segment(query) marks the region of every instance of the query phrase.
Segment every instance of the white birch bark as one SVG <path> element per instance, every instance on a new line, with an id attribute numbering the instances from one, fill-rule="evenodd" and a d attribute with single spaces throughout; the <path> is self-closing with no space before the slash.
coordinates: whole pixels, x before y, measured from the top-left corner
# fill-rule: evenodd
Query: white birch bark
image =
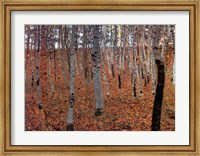
<path id="1" fill-rule="evenodd" d="M 110 41 L 111 45 L 110 50 L 111 48 L 110 55 L 111 64 L 112 72 L 112 77 L 114 78 L 115 77 L 114 70 L 114 53 L 115 55 L 114 50 L 113 36 L 114 35 L 113 32 L 113 25 L 111 25 L 111 43 Z"/>
<path id="2" fill-rule="evenodd" d="M 151 78 L 152 82 L 152 90 L 151 88 L 153 96 L 155 93 L 156 81 L 156 77 L 155 62 L 153 50 L 153 44 L 152 46 L 153 42 L 153 38 L 152 40 L 153 36 L 153 26 L 151 26 L 149 27 L 148 38 L 148 43 L 149 57 L 150 73 Z"/>
<path id="3" fill-rule="evenodd" d="M 175 67 L 176 64 L 175 59 L 175 55 L 174 54 L 174 58 L 172 72 L 173 83 L 175 86 L 176 78 L 175 72 L 176 66 Z"/>
<path id="4" fill-rule="evenodd" d="M 93 65 L 94 73 L 94 91 L 96 102 L 96 110 L 95 115 L 98 116 L 102 114 L 103 104 L 104 106 L 103 101 L 103 97 L 101 81 L 100 68 L 101 58 L 100 54 L 99 37 L 99 27 L 100 26 L 96 25 L 92 27 L 94 28 L 94 29 L 93 42 L 94 42 L 92 54 Z"/>
<path id="5" fill-rule="evenodd" d="M 125 68 L 124 63 L 125 58 L 126 56 L 125 57 L 127 47 L 128 45 L 128 29 L 126 25 L 124 25 L 124 41 L 122 53 L 122 69 L 125 73 L 125 69 L 123 68 Z"/>
<path id="6" fill-rule="evenodd" d="M 78 63 L 77 54 L 76 52 L 74 56 L 75 62 L 76 75 L 77 77 L 79 74 L 78 67 Z"/>
<path id="7" fill-rule="evenodd" d="M 134 83 L 133 78 L 133 39 L 132 26 L 129 26 L 128 29 L 128 56 L 129 62 L 128 60 L 129 66 L 129 68 L 131 76 L 131 83 L 133 86 L 133 81 Z"/>
<path id="8" fill-rule="evenodd" d="M 61 42 L 62 40 L 61 44 L 62 43 L 61 55 L 61 59 L 62 63 L 61 61 L 62 67 L 62 72 L 64 80 L 65 86 L 67 89 L 67 76 L 65 68 L 65 61 L 64 57 L 65 59 L 64 54 L 64 48 L 65 44 L 64 40 L 64 36 L 62 35 Z M 62 28 L 61 34 L 64 34 L 63 30 Z"/>
<path id="9" fill-rule="evenodd" d="M 151 49 L 150 47 L 150 52 L 151 60 L 150 58 L 151 62 L 151 70 L 152 84 L 152 90 L 153 96 L 155 94 L 156 82 L 156 76 L 155 63 L 154 52 L 153 54 L 152 43 L 153 41 L 151 39 L 150 43 L 151 43 L 150 45 Z"/>
<path id="10" fill-rule="evenodd" d="M 153 33 L 152 37 L 153 35 L 152 44 L 152 50 L 153 48 L 152 53 L 153 53 L 152 56 L 152 64 L 154 61 L 154 67 L 155 65 L 155 60 L 161 60 L 159 61 L 163 62 L 163 58 L 161 56 L 160 48 L 159 43 L 160 39 L 161 35 L 160 37 L 161 30 L 159 25 L 155 25 L 154 27 L 153 25 Z M 152 68 L 154 69 L 154 77 L 155 81 L 154 79 L 154 83 L 156 86 L 156 72 L 154 68 L 156 67 Z"/>
<path id="11" fill-rule="evenodd" d="M 106 74 L 104 67 L 104 60 L 103 55 L 105 51 L 102 50 L 101 56 L 102 64 L 103 78 L 106 90 L 106 93 L 107 97 L 110 97 L 109 88 Z"/>
<path id="12" fill-rule="evenodd" d="M 40 78 L 40 34 L 41 36 L 40 31 L 40 24 L 37 28 L 38 34 L 37 33 L 38 37 L 37 35 L 38 39 L 38 47 L 36 55 L 36 73 L 37 87 L 37 96 L 38 106 L 42 105 L 41 104 L 41 87 L 40 83 L 41 85 Z"/>
<path id="13" fill-rule="evenodd" d="M 143 63 L 143 77 L 144 75 L 145 87 L 146 85 L 146 81 L 147 69 L 146 60 L 147 62 L 146 58 L 145 45 L 145 35 L 144 37 L 145 33 L 145 28 L 143 24 L 141 29 L 143 30 L 141 30 L 142 36 L 142 54 L 141 54 L 143 58 L 142 62 L 143 60 L 142 65 Z"/>
<path id="14" fill-rule="evenodd" d="M 68 26 L 65 26 L 66 32 L 65 30 L 66 40 L 66 51 L 65 60 L 64 58 L 65 62 L 66 66 L 65 64 L 66 68 L 66 71 L 69 71 L 70 66 L 69 68 L 69 61 L 68 54 L 69 50 L 68 52 L 70 46 L 68 38 L 69 36 L 69 30 Z"/>
<path id="15" fill-rule="evenodd" d="M 162 60 L 165 60 L 165 54 L 166 56 L 165 47 L 165 29 L 166 29 L 165 25 L 163 25 L 162 34 L 161 41 L 162 39 L 162 45 L 161 54 Z"/>
<path id="16" fill-rule="evenodd" d="M 80 76 L 83 72 L 83 51 L 84 53 L 83 48 L 83 41 L 81 45 L 82 48 L 79 48 L 77 55 L 77 56 L 79 60 L 78 59 L 79 71 Z M 84 32 L 81 30 L 83 30 L 81 26 L 78 26 L 78 30 L 79 34 L 82 33 Z M 83 36 L 80 35 L 79 38 L 79 43 L 81 39 L 82 42 L 83 40 Z"/>
<path id="17" fill-rule="evenodd" d="M 61 43 L 60 45 L 61 39 L 61 25 L 59 25 L 58 30 L 58 52 L 57 50 L 58 54 L 58 66 L 61 67 L 61 61 L 60 63 L 61 55 L 61 51 L 60 53 L 61 47 Z"/>
<path id="18" fill-rule="evenodd" d="M 78 36 L 79 38 L 78 31 L 78 26 L 77 24 L 76 30 L 75 43 L 76 41 L 75 53 L 74 57 L 75 61 L 75 69 L 76 73 L 75 71 L 77 77 L 79 74 L 78 65 L 78 61 L 77 57 L 78 53 Z"/>
<path id="19" fill-rule="evenodd" d="M 123 33 L 122 30 L 122 25 L 118 25 L 118 40 L 119 54 L 119 70 L 121 70 L 122 66 L 122 50 L 121 52 L 122 46 L 122 37 Z"/>
<path id="20" fill-rule="evenodd" d="M 137 97 L 137 90 L 136 83 L 137 77 L 139 80 L 138 75 L 138 68 L 137 57 L 138 59 L 137 52 L 137 37 L 136 33 L 137 35 L 136 28 L 135 26 L 134 28 L 134 32 L 133 30 L 134 34 L 133 42 L 134 56 L 134 68 L 133 81 L 133 85 L 134 97 Z"/>
<path id="21" fill-rule="evenodd" d="M 105 26 L 102 26 L 101 30 L 100 34 L 101 33 L 100 37 L 101 47 L 102 47 L 100 51 L 101 51 L 101 62 L 103 75 L 104 85 L 105 83 L 106 93 L 107 97 L 110 97 L 109 89 L 108 84 L 107 78 L 104 65 L 104 60 L 106 60 L 105 52 L 106 50 L 106 33 L 105 29 L 106 30 Z"/>
<path id="22" fill-rule="evenodd" d="M 176 69 L 175 71 L 176 67 L 176 63 L 175 59 L 176 61 L 175 52 L 175 26 L 172 33 L 173 43 L 173 49 L 174 47 L 173 52 L 174 57 L 173 68 L 173 82 L 175 86 L 175 84 L 176 80 L 175 82 L 176 78 L 176 73 L 175 75 Z"/>
<path id="23" fill-rule="evenodd" d="M 31 88 L 34 88 L 34 73 L 35 63 L 34 59 L 35 60 L 34 56 L 34 52 L 32 50 L 31 54 L 32 53 L 31 59 L 32 67 L 32 71 L 31 84 Z"/>
<path id="24" fill-rule="evenodd" d="M 143 63 L 143 59 L 140 46 L 140 42 L 139 31 L 137 31 L 137 37 L 136 37 L 137 39 L 137 43 L 139 55 L 140 62 L 139 60 L 140 63 L 138 64 L 139 70 L 139 79 L 138 80 L 140 92 L 140 96 L 144 95 L 143 94 L 142 83 L 142 75 Z"/>
<path id="25" fill-rule="evenodd" d="M 150 63 L 151 65 L 150 60 L 150 54 L 151 48 L 150 50 L 151 46 L 151 41 L 150 30 L 149 29 L 150 29 L 148 26 L 148 35 L 147 44 L 148 44 L 147 47 L 148 45 L 147 50 L 147 60 L 146 64 L 147 70 L 147 83 L 149 83 L 150 79 Z"/>
<path id="26" fill-rule="evenodd" d="M 121 42 L 122 46 L 121 53 L 122 53 L 121 64 L 123 72 L 125 72 L 124 69 L 124 55 L 126 47 L 126 27 L 124 24 L 122 27 L 122 34 L 124 35 L 121 35 L 122 39 L 122 44 Z"/>
<path id="27" fill-rule="evenodd" d="M 115 34 L 114 39 L 115 37 L 114 42 L 114 47 L 115 61 L 116 70 L 118 74 L 118 86 L 120 90 L 121 88 L 121 78 L 119 66 L 119 62 L 120 62 L 119 58 L 120 54 L 120 50 L 118 46 L 119 44 L 119 38 L 118 40 L 119 32 L 118 27 L 120 26 L 116 25 L 114 26 L 115 30 L 114 32 L 115 32 L 114 36 Z"/>
<path id="28" fill-rule="evenodd" d="M 106 29 L 106 38 L 105 36 L 106 40 L 106 46 L 108 44 L 106 51 L 106 57 L 108 68 L 109 74 L 113 74 L 111 73 L 110 60 L 111 62 L 110 57 L 110 38 L 109 31 L 110 33 L 109 28 L 109 27 L 107 24 Z"/>
<path id="29" fill-rule="evenodd" d="M 118 26 L 116 25 L 114 25 L 114 45 L 113 49 L 115 57 L 115 64 L 118 75 L 119 73 L 120 75 L 119 70 L 119 61 L 118 63 L 119 57 L 118 48 L 117 44 L 118 42 L 117 38 L 118 30 L 117 32 Z"/>
<path id="30" fill-rule="evenodd" d="M 76 27 L 78 26 L 72 25 L 71 44 L 70 42 L 70 87 L 69 104 L 67 120 L 67 130 L 74 130 L 73 121 L 73 113 L 75 98 L 74 77 L 75 79 L 75 48 L 77 48 L 76 35 Z"/>
<path id="31" fill-rule="evenodd" d="M 31 84 L 32 90 L 33 92 L 34 86 L 34 74 L 35 66 L 35 62 L 36 56 L 35 58 L 36 54 L 36 51 L 37 53 L 36 48 L 36 38 L 35 40 L 36 36 L 36 33 L 34 33 L 33 36 L 34 41 L 33 41 L 32 45 L 34 45 L 35 51 L 34 49 L 31 53 L 32 55 L 31 56 L 32 70 Z"/>

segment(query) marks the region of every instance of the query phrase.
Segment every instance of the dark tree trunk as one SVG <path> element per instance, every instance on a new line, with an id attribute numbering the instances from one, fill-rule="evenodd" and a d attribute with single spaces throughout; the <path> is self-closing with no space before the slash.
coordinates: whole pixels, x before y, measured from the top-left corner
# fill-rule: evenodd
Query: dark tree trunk
<path id="1" fill-rule="evenodd" d="M 56 52 L 54 51 L 53 55 L 54 59 L 53 57 L 54 61 L 54 78 L 56 83 Z"/>
<path id="2" fill-rule="evenodd" d="M 133 84 L 133 72 L 131 72 L 131 84 Z"/>
<path id="3" fill-rule="evenodd" d="M 27 28 L 28 29 L 27 32 L 28 33 L 27 38 L 27 60 L 28 58 L 29 52 L 30 38 L 30 25 L 28 25 Z"/>
<path id="4" fill-rule="evenodd" d="M 38 27 L 38 37 L 37 35 L 38 39 L 38 45 L 37 52 L 39 52 L 40 48 L 40 24 Z"/>
<path id="5" fill-rule="evenodd" d="M 119 89 L 121 89 L 121 77 L 119 73 L 118 76 Z"/>
<path id="6" fill-rule="evenodd" d="M 90 82 L 90 71 L 89 67 L 90 69 L 89 62 L 90 64 L 89 59 L 89 53 L 88 38 L 88 34 L 89 30 L 88 26 L 84 26 L 83 29 L 83 56 L 84 64 L 85 78 L 87 82 L 88 86 Z"/>
<path id="7" fill-rule="evenodd" d="M 42 56 L 45 55 L 46 48 L 46 44 L 47 40 L 46 42 L 47 38 L 46 27 L 47 26 L 43 25 L 41 27 L 41 50 L 42 48 L 41 52 L 43 52 L 41 54 Z"/>
<path id="8" fill-rule="evenodd" d="M 136 79 L 134 79 L 134 97 L 138 97 L 137 96 L 136 83 Z"/>
<path id="9" fill-rule="evenodd" d="M 158 78 L 158 82 L 157 82 L 155 98 L 154 103 L 153 109 L 152 122 L 152 131 L 159 131 L 160 129 L 160 125 L 161 113 L 162 107 L 163 95 L 165 79 L 165 68 L 163 62 L 159 61 L 161 60 L 156 59 L 155 61 L 157 65 Z"/>
<path id="10" fill-rule="evenodd" d="M 112 63 L 112 75 L 113 79 L 115 76 L 114 71 L 114 67 Z"/>
<path id="11" fill-rule="evenodd" d="M 84 61 L 85 65 L 84 63 L 85 73 L 85 77 L 87 81 L 87 84 L 91 83 L 90 82 L 90 75 L 89 71 L 90 73 L 89 68 L 89 54 L 88 49 L 86 46 L 83 56 L 84 54 Z"/>

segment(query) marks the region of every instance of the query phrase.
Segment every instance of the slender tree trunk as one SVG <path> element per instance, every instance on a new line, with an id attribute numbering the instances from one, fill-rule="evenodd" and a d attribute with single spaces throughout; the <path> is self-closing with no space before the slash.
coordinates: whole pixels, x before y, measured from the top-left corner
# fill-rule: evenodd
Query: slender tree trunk
<path id="1" fill-rule="evenodd" d="M 38 25 L 37 28 L 38 33 L 37 36 L 38 38 L 38 42 L 37 40 L 38 44 L 36 45 L 38 45 L 37 50 L 38 53 L 40 49 L 40 35 L 41 37 L 40 30 L 40 25 Z"/>
<path id="2" fill-rule="evenodd" d="M 28 78 L 27 73 L 27 68 L 28 64 L 27 66 L 28 61 L 29 51 L 29 47 L 30 33 L 30 25 L 28 25 L 25 27 L 27 30 L 25 30 L 25 34 L 26 32 L 27 31 L 27 46 L 25 50 L 25 82 L 28 86 L 28 80 L 27 76 Z"/>
<path id="3" fill-rule="evenodd" d="M 113 79 L 115 77 L 114 68 L 114 48 L 113 39 L 113 35 L 112 24 L 111 27 L 111 47 L 112 45 L 110 53 L 111 57 L 111 63 L 112 75 Z"/>
<path id="4" fill-rule="evenodd" d="M 138 97 L 137 96 L 136 81 L 138 76 L 138 70 L 137 57 L 138 59 L 137 52 L 137 37 L 136 39 L 137 35 L 136 37 L 136 31 L 135 26 L 133 31 L 134 33 L 133 43 L 134 55 L 134 68 L 133 81 L 133 85 L 134 97 Z"/>
<path id="5" fill-rule="evenodd" d="M 66 68 L 66 72 L 69 71 L 71 70 L 68 68 L 70 68 L 69 65 L 70 67 L 69 61 L 70 63 L 69 58 L 69 42 L 68 38 L 69 34 L 69 29 L 66 25 L 65 28 L 66 42 L 65 40 L 66 44 L 66 47 L 65 45 L 66 51 L 65 56 Z"/>
<path id="6" fill-rule="evenodd" d="M 41 50 L 42 48 L 41 52 L 41 56 L 44 56 L 47 48 L 46 49 L 46 44 L 47 40 L 46 42 L 47 38 L 46 27 L 47 26 L 43 25 L 41 27 Z"/>
<path id="7" fill-rule="evenodd" d="M 79 75 L 78 66 L 78 61 L 77 57 L 78 53 L 75 53 L 75 63 L 76 75 L 77 77 Z"/>
<path id="8" fill-rule="evenodd" d="M 138 75 L 138 80 L 140 92 L 140 96 L 144 95 L 143 94 L 142 84 L 143 70 L 142 72 L 143 68 L 143 59 L 140 46 L 140 43 L 139 30 L 137 31 L 137 35 L 136 39 L 137 37 L 137 42 L 138 52 L 139 58 L 138 63 L 139 61 L 138 66 L 139 70 L 138 74 L 139 76 Z"/>
<path id="9" fill-rule="evenodd" d="M 119 48 L 119 70 L 121 70 L 122 64 L 121 65 L 122 61 L 121 62 L 122 58 L 122 50 L 121 52 L 122 46 L 122 27 L 120 24 L 118 27 L 118 33 L 119 31 L 118 36 L 119 34 L 118 38 L 119 36 L 118 40 L 119 46 L 118 44 Z"/>
<path id="10" fill-rule="evenodd" d="M 151 64 L 151 70 L 152 84 L 152 90 L 153 96 L 155 94 L 156 80 L 156 76 L 155 65 L 155 61 L 153 60 L 155 60 L 153 51 L 152 46 L 152 39 L 151 41 L 150 44 L 151 42 L 150 46 L 151 46 L 150 50 Z"/>
<path id="11" fill-rule="evenodd" d="M 79 71 L 80 76 L 83 72 L 83 49 L 82 51 L 83 46 L 82 48 L 78 48 L 77 56 L 78 60 L 78 65 L 80 66 L 76 67 L 80 70 Z M 80 35 L 81 29 L 81 26 L 78 26 L 78 31 Z M 81 36 L 78 37 L 80 38 Z"/>
<path id="12" fill-rule="evenodd" d="M 143 63 L 142 61 L 143 67 L 143 71 L 142 69 L 143 72 L 143 76 L 145 85 L 146 87 L 147 81 L 147 67 L 146 63 L 147 59 L 145 48 L 145 35 L 144 37 L 145 33 L 145 29 L 144 24 L 141 29 L 142 43 L 142 52 L 141 50 L 142 55 L 141 53 L 143 60 L 142 59 Z"/>
<path id="13" fill-rule="evenodd" d="M 129 67 L 131 75 L 131 84 L 133 84 L 133 45 L 134 47 L 133 42 L 135 41 L 133 41 L 132 26 L 129 26 L 129 32 L 128 30 L 129 34 L 129 37 L 128 42 L 129 40 L 128 45 L 128 49 L 129 63 Z"/>
<path id="14" fill-rule="evenodd" d="M 172 72 L 172 81 L 175 86 L 175 77 L 176 79 L 175 70 L 175 56 L 174 54 L 174 58 Z"/>
<path id="15" fill-rule="evenodd" d="M 106 52 L 105 54 L 106 48 L 106 35 L 105 28 L 106 27 L 102 26 L 101 31 L 100 39 L 101 47 L 101 51 L 100 49 L 101 53 L 101 61 L 103 76 L 103 78 L 106 90 L 106 96 L 109 97 L 110 97 L 109 89 L 108 84 L 107 78 L 105 70 L 104 63 L 106 59 L 106 54 L 105 56 Z"/>
<path id="16" fill-rule="evenodd" d="M 36 73 L 37 87 L 37 93 L 38 107 L 40 109 L 42 109 L 41 96 L 41 92 L 40 77 L 40 26 L 36 27 L 39 29 L 37 29 L 38 31 L 37 36 L 38 34 L 37 38 L 38 36 L 38 46 L 36 60 Z"/>
<path id="17" fill-rule="evenodd" d="M 175 86 L 175 77 L 176 79 L 175 74 L 175 66 L 176 66 L 175 62 L 176 64 L 175 59 L 175 34 L 173 28 L 172 30 L 172 36 L 173 44 L 172 57 L 174 57 L 173 65 L 173 69 L 172 74 L 173 72 L 172 76 L 173 74 L 173 82 Z"/>
<path id="18" fill-rule="evenodd" d="M 54 73 L 55 85 L 56 83 L 56 70 L 57 72 L 56 67 L 56 27 L 54 24 L 54 46 L 53 59 L 54 63 L 53 64 L 54 69 Z"/>
<path id="19" fill-rule="evenodd" d="M 94 92 L 96 100 L 96 110 L 95 114 L 96 116 L 100 116 L 102 114 L 103 108 L 103 99 L 102 88 L 101 81 L 100 68 L 101 58 L 100 54 L 99 37 L 99 27 L 100 26 L 96 25 L 94 27 L 94 35 L 93 40 L 94 42 L 92 56 L 94 71 Z"/>
<path id="20" fill-rule="evenodd" d="M 104 57 L 103 56 L 105 51 L 102 50 L 101 56 L 102 62 L 102 67 L 103 77 L 106 89 L 106 93 L 107 97 L 110 97 L 109 89 L 108 84 L 106 73 L 104 67 Z"/>
<path id="21" fill-rule="evenodd" d="M 121 65 L 122 63 L 122 68 L 123 72 L 125 72 L 124 65 L 124 61 L 126 46 L 126 35 L 127 37 L 126 30 L 126 26 L 123 26 L 123 39 L 122 52 L 122 61 Z"/>
<path id="22" fill-rule="evenodd" d="M 70 56 L 70 87 L 69 104 L 67 120 L 67 126 L 66 130 L 72 131 L 74 130 L 73 119 L 73 113 L 75 98 L 75 90 L 74 86 L 75 86 L 74 82 L 75 74 L 75 53 L 77 49 L 77 35 L 76 33 L 77 27 L 76 25 L 72 25 L 71 43 Z"/>
<path id="23" fill-rule="evenodd" d="M 60 68 L 61 65 L 61 61 L 60 63 L 61 57 L 61 42 L 62 32 L 61 31 L 62 27 L 63 26 L 59 25 L 58 30 L 59 30 L 58 37 L 58 52 L 57 50 L 58 56 L 58 65 Z"/>
<path id="24" fill-rule="evenodd" d="M 67 77 L 65 67 L 65 58 L 64 60 L 65 56 L 64 58 L 64 52 L 65 48 L 64 50 L 65 45 L 64 38 L 63 34 L 65 34 L 63 31 L 63 25 L 61 28 L 61 42 L 62 46 L 61 51 L 61 59 L 62 69 L 62 73 L 64 80 L 65 86 L 67 89 Z"/>
<path id="25" fill-rule="evenodd" d="M 166 27 L 166 31 L 167 35 L 166 33 L 165 47 L 164 45 L 165 48 L 164 49 L 166 54 L 165 55 L 165 63 L 166 61 L 165 66 L 165 72 L 167 72 L 167 67 L 169 63 L 168 60 L 169 62 L 168 58 L 169 52 L 169 45 L 170 31 L 170 27 L 168 24 Z"/>
<path id="26" fill-rule="evenodd" d="M 27 38 L 27 48 L 26 53 L 27 51 L 27 55 L 26 59 L 28 60 L 29 51 L 30 41 L 30 25 L 27 25 L 27 35 L 28 33 Z M 32 41 L 31 40 L 31 42 L 32 42 Z"/>
<path id="27" fill-rule="evenodd" d="M 37 61 L 35 61 L 37 57 L 37 52 L 36 48 L 37 44 L 37 38 L 36 40 L 37 34 L 36 27 L 34 26 L 33 41 L 35 42 L 32 42 L 34 49 L 32 51 L 32 58 L 31 56 L 32 62 L 32 81 L 31 85 L 34 90 L 34 77 L 35 71 L 34 73 L 35 69 L 35 63 L 36 65 Z"/>
<path id="28" fill-rule="evenodd" d="M 34 51 L 32 51 L 31 54 L 32 54 L 31 58 L 32 66 L 32 77 L 31 86 L 33 89 L 34 85 L 34 74 L 35 62 Z"/>
<path id="29" fill-rule="evenodd" d="M 150 35 L 148 35 L 147 42 L 148 43 L 147 50 L 147 60 L 146 64 L 147 70 L 147 83 L 151 82 L 150 81 L 150 63 L 151 65 L 150 60 L 150 54 L 151 48 L 150 50 L 151 40 Z M 148 31 L 148 34 L 150 34 L 150 31 Z"/>
<path id="30" fill-rule="evenodd" d="M 115 25 L 115 34 L 114 47 L 115 59 L 116 59 L 115 63 L 116 67 L 116 70 L 118 74 L 118 86 L 120 90 L 121 88 L 121 77 L 119 67 L 119 58 L 120 52 L 118 46 L 118 34 L 119 30 L 118 32 L 118 27 L 119 26 Z"/>
<path id="31" fill-rule="evenodd" d="M 162 32 L 161 44 L 162 42 L 161 56 L 163 61 L 167 61 L 165 60 L 166 56 L 165 45 L 165 25 L 163 25 Z"/>
<path id="32" fill-rule="evenodd" d="M 108 68 L 108 70 L 109 74 L 113 74 L 111 72 L 111 68 L 110 61 L 111 63 L 110 54 L 110 39 L 109 41 L 110 37 L 109 31 L 109 27 L 107 24 L 106 29 L 106 34 L 105 38 L 107 39 L 105 46 L 105 48 L 107 43 L 108 45 L 106 49 L 106 57 Z"/>
<path id="33" fill-rule="evenodd" d="M 87 85 L 89 85 L 90 81 L 90 76 L 89 63 L 89 59 L 88 44 L 88 38 L 87 40 L 88 36 L 88 30 L 89 32 L 88 28 L 89 30 L 88 26 L 84 26 L 83 29 L 83 50 L 84 64 L 85 77 L 87 82 Z"/>
<path id="34" fill-rule="evenodd" d="M 49 63 L 48 70 L 48 75 L 50 83 L 52 95 L 53 97 L 55 90 L 54 89 L 54 85 L 52 80 L 51 71 L 51 65 L 50 54 L 48 54 L 48 59 Z"/>

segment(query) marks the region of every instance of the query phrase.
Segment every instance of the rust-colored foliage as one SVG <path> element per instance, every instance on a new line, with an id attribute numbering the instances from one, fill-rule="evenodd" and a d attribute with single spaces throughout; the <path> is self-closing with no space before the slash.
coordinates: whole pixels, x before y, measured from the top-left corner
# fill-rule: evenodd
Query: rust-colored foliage
<path id="1" fill-rule="evenodd" d="M 118 86 L 118 78 L 116 77 L 113 79 L 111 74 L 108 74 L 108 68 L 106 63 L 105 68 L 108 80 L 110 93 L 110 97 L 106 97 L 105 86 L 103 83 L 104 105 L 104 110 L 102 115 L 98 117 L 95 116 L 95 100 L 93 88 L 93 81 L 92 78 L 89 86 L 85 77 L 84 71 L 75 77 L 75 93 L 76 93 L 74 109 L 74 127 L 76 131 L 151 131 L 152 116 L 152 112 L 154 100 L 154 96 L 151 91 L 151 80 L 143 89 L 145 94 L 141 97 L 133 98 L 133 88 L 131 87 L 130 74 L 128 68 L 128 64 L 125 59 L 125 73 L 121 74 L 121 90 Z M 66 131 L 66 115 L 68 110 L 69 90 L 69 84 L 65 85 L 62 73 L 62 68 L 58 66 L 58 59 L 57 52 L 55 62 L 57 67 L 56 71 L 56 82 L 53 74 L 54 70 L 53 68 L 51 74 L 53 82 L 55 85 L 55 94 L 52 96 L 50 85 L 48 78 L 47 69 L 48 56 L 46 51 L 43 51 L 41 58 L 41 91 L 41 101 L 43 105 L 43 109 L 38 109 L 37 100 L 37 91 L 35 81 L 33 90 L 30 88 L 31 84 L 31 60 L 29 56 L 26 62 L 26 70 L 27 74 L 25 108 L 25 131 Z M 161 116 L 161 131 L 171 131 L 175 130 L 175 88 L 171 81 L 172 62 L 168 64 L 166 75 Z M 174 59 L 169 55 L 167 55 L 169 62 Z M 69 75 L 67 75 L 67 79 L 69 80 Z M 139 89 L 137 89 L 138 93 Z"/>

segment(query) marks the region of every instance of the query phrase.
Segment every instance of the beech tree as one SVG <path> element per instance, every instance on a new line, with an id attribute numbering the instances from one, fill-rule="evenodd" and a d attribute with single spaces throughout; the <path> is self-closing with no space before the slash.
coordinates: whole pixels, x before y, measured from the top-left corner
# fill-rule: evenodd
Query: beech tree
<path id="1" fill-rule="evenodd" d="M 99 31 L 101 28 L 102 27 L 98 25 L 94 25 L 96 26 L 93 26 L 93 33 L 94 31 L 93 40 L 94 44 L 93 45 L 92 58 L 93 62 L 94 74 L 94 92 L 96 100 L 96 110 L 95 115 L 98 116 L 102 114 L 103 108 L 103 99 L 102 88 L 101 81 L 100 70 L 101 56 L 99 42 Z"/>
<path id="2" fill-rule="evenodd" d="M 67 120 L 67 130 L 74 130 L 73 119 L 73 109 L 75 101 L 75 91 L 74 86 L 75 70 L 75 54 L 77 50 L 78 46 L 77 48 L 77 36 L 76 32 L 77 30 L 77 26 L 73 25 L 72 25 L 71 42 L 70 49 L 71 47 L 70 52 L 70 89 L 69 104 Z"/>
<path id="3" fill-rule="evenodd" d="M 157 67 L 157 79 L 156 92 L 154 102 L 152 117 L 152 131 L 159 131 L 160 129 L 160 122 L 162 106 L 163 96 L 164 89 L 165 77 L 165 67 L 163 61 L 162 54 L 159 46 L 160 36 L 161 29 L 159 25 L 155 26 L 153 38 L 153 51 L 157 58 L 155 60 Z"/>

